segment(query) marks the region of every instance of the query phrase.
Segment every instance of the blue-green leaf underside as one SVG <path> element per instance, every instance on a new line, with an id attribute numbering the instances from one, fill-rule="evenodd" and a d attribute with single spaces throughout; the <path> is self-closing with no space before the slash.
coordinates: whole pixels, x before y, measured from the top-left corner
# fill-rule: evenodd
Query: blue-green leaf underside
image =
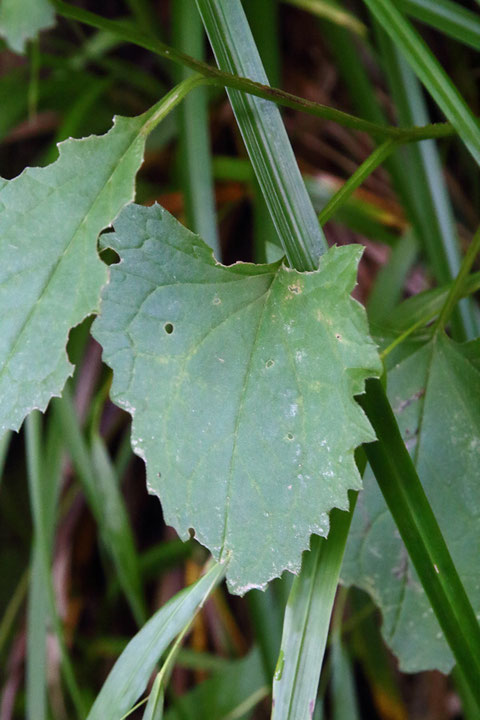
<path id="1" fill-rule="evenodd" d="M 104 360 L 115 370 L 111 398 L 133 415 L 132 446 L 146 461 L 149 490 L 160 496 L 166 520 L 185 540 L 193 527 L 197 538 L 219 560 L 229 559 L 227 577 L 231 591 L 241 594 L 264 584 L 287 569 L 296 573 L 311 534 L 328 535 L 328 513 L 333 507 L 348 508 L 347 490 L 361 487 L 352 452 L 362 442 L 373 439 L 372 429 L 353 396 L 363 391 L 365 378 L 380 373 L 377 351 L 368 334 L 364 310 L 351 296 L 361 250 L 358 246 L 336 247 L 323 256 L 318 271 L 301 274 L 278 263 L 267 265 L 236 264 L 228 268 L 216 263 L 208 246 L 158 206 L 144 208 L 132 205 L 122 211 L 108 240 L 122 261 L 110 268 L 110 281 L 103 294 L 100 317 L 94 322 L 93 333 L 104 348 Z"/>
<path id="2" fill-rule="evenodd" d="M 478 559 L 480 555 L 480 487 L 478 482 L 480 462 L 480 373 L 477 366 L 480 349 L 478 343 L 459 346 L 444 335 L 439 335 L 401 361 L 388 375 L 388 394 L 405 441 L 415 461 L 417 469 L 454 561 L 474 608 L 480 613 L 480 585 L 478 577 Z M 383 636 L 398 658 L 402 669 L 411 673 L 434 668 L 448 673 L 453 666 L 454 660 L 385 503 L 371 474 L 364 477 L 365 489 L 360 495 L 353 520 L 341 577 L 348 584 L 353 583 L 370 593 L 383 613 Z"/>
<path id="3" fill-rule="evenodd" d="M 59 394 L 72 370 L 65 351 L 69 330 L 98 309 L 101 288 L 107 278 L 107 270 L 97 254 L 97 238 L 102 229 L 109 225 L 122 208 L 133 199 L 136 173 L 143 159 L 145 137 L 142 131 L 151 115 L 151 111 L 137 118 L 117 118 L 113 127 L 106 135 L 78 140 L 69 140 L 59 145 L 59 160 L 44 168 L 29 168 L 12 181 L 0 180 L 0 306 L 2 318 L 0 338 L 0 436 L 7 429 L 18 430 L 25 416 L 34 408 L 44 410 L 51 397 Z"/>

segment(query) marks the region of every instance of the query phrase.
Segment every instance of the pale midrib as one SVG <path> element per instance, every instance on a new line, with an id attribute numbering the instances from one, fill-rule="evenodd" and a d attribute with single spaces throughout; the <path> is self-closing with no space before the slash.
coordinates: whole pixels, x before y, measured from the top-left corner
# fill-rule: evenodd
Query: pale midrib
<path id="1" fill-rule="evenodd" d="M 27 314 L 17 334 L 16 338 L 8 355 L 3 365 L 0 369 L 0 379 L 8 369 L 10 363 L 16 352 L 25 330 L 58 270 L 61 265 L 64 258 L 74 243 L 77 238 L 81 228 L 85 224 L 94 210 L 108 184 L 114 176 L 137 140 L 141 132 L 141 130 L 135 134 L 134 139 L 130 142 L 107 179 L 103 184 L 87 212 L 77 226 L 73 233 L 71 238 L 47 277 L 38 297 Z M 108 132 L 103 138 L 108 137 Z"/>
<path id="2" fill-rule="evenodd" d="M 227 481 L 224 518 L 224 528 L 222 540 L 222 545 L 220 553 L 221 560 L 225 547 L 225 543 L 227 538 L 230 500 L 235 459 L 237 448 L 238 432 L 247 391 L 251 375 L 251 366 L 258 339 L 259 333 L 262 326 L 269 300 L 275 281 L 278 277 L 278 273 L 274 273 L 271 284 L 265 294 L 265 301 L 259 319 L 251 347 L 250 353 L 244 376 L 239 404 L 235 424 L 233 435 L 233 444 L 232 448 L 229 472 Z"/>

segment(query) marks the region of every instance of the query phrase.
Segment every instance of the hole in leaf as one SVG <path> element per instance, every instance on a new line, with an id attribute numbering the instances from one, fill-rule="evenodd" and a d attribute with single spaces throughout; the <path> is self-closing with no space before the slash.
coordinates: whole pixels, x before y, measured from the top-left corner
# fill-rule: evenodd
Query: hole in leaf
<path id="1" fill-rule="evenodd" d="M 292 441 L 294 439 L 294 435 L 293 434 L 289 432 L 286 436 L 289 441 Z"/>
<path id="2" fill-rule="evenodd" d="M 164 329 L 167 334 L 172 334 L 174 330 L 174 327 L 172 323 L 167 323 L 164 325 Z"/>
<path id="3" fill-rule="evenodd" d="M 267 368 L 271 368 L 274 364 L 274 360 L 270 359 L 266 362 L 266 366 Z"/>

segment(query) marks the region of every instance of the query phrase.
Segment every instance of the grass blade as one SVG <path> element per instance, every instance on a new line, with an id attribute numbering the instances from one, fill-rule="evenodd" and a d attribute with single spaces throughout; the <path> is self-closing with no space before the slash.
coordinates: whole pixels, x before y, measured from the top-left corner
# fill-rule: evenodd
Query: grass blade
<path id="1" fill-rule="evenodd" d="M 329 624 L 347 537 L 354 506 L 351 493 L 351 510 L 347 513 L 335 509 L 331 514 L 331 528 L 327 541 L 312 535 L 310 552 L 305 553 L 301 573 L 294 581 L 286 609 L 281 648 L 273 683 L 273 697 L 272 720 L 296 720 L 311 717 L 314 711 L 318 685 L 328 633 Z"/>
<path id="2" fill-rule="evenodd" d="M 326 250 L 327 246 L 305 188 L 278 109 L 275 105 L 230 89 L 228 94 L 258 181 L 288 259 L 292 266 L 302 270 L 312 270 L 316 268 L 320 255 Z M 258 52 L 240 3 L 234 2 L 221 3 L 217 0 L 196 0 L 218 63 L 221 68 L 256 80 L 265 86 L 268 82 Z"/>
<path id="3" fill-rule="evenodd" d="M 434 140 L 402 149 L 403 160 L 408 164 L 408 179 L 414 223 L 438 283 L 445 284 L 458 274 L 461 258 L 453 211 L 444 178 L 438 151 Z M 399 119 L 401 124 L 421 124 L 428 121 L 428 112 L 419 82 L 387 34 L 380 27 L 378 35 L 385 68 Z M 453 327 L 455 335 L 459 340 L 474 336 L 477 329 L 472 306 L 464 302 L 455 314 Z"/>
<path id="4" fill-rule="evenodd" d="M 62 399 L 53 399 L 52 404 L 59 432 L 63 438 L 81 482 L 88 502 L 98 525 L 103 545 L 112 559 L 118 575 L 119 581 L 138 624 L 142 625 L 145 620 L 146 614 L 140 579 L 141 575 L 133 535 L 114 469 L 101 438 L 98 434 L 93 434 L 91 451 L 84 438 L 68 390 L 65 388 Z"/>
<path id="5" fill-rule="evenodd" d="M 37 410 L 27 417 L 25 425 L 26 435 L 27 464 L 34 529 L 38 555 L 42 565 L 42 571 L 45 596 L 48 600 L 48 611 L 59 643 L 61 658 L 61 668 L 78 717 L 83 718 L 85 714 L 83 700 L 80 690 L 77 683 L 66 645 L 61 622 L 56 609 L 54 590 L 50 573 L 49 542 L 49 529 L 47 523 L 47 516 L 44 511 L 42 465 L 41 415 Z M 37 684 L 34 693 L 40 692 Z M 35 698 L 39 697 L 35 693 Z"/>
<path id="6" fill-rule="evenodd" d="M 180 138 L 179 155 L 181 180 L 184 193 L 187 225 L 211 246 L 217 259 L 221 258 L 215 213 L 215 202 L 212 178 L 210 143 L 208 131 L 208 98 L 206 88 L 198 88 L 195 92 L 188 95 L 178 109 Z M 203 59 L 204 51 L 204 33 L 200 16 L 189 0 L 177 0 L 172 7 L 173 34 L 175 46 L 195 57 Z M 184 67 L 178 67 L 178 79 L 179 83 L 192 72 Z"/>
<path id="7" fill-rule="evenodd" d="M 480 127 L 477 120 L 461 95 L 419 34 L 390 0 L 364 0 L 367 5 L 401 52 L 416 74 L 435 100 L 445 115 L 457 131 L 477 163 L 480 164 Z"/>
<path id="8" fill-rule="evenodd" d="M 477 50 L 480 50 L 480 19 L 477 14 L 455 2 L 448 0 L 399 0 L 398 4 L 403 11 L 413 18 L 432 27 L 464 44 L 468 45 Z"/>
<path id="9" fill-rule="evenodd" d="M 215 564 L 204 576 L 193 585 L 183 590 L 176 595 L 159 610 L 150 619 L 128 644 L 110 673 L 86 720 L 116 720 L 129 711 L 133 704 L 144 690 L 159 658 L 174 639 L 194 616 L 223 577 L 225 570 L 225 565 Z"/>
<path id="10" fill-rule="evenodd" d="M 480 708 L 480 686 L 477 681 L 480 676 L 480 627 L 460 579 L 428 500 L 424 492 L 412 460 L 406 448 L 380 381 L 368 380 L 366 394 L 359 398 L 359 402 L 367 413 L 379 440 L 365 446 L 366 453 L 383 495 L 395 521 L 430 602 L 458 664 Z"/>
<path id="11" fill-rule="evenodd" d="M 387 140 L 373 151 L 369 157 L 363 162 L 344 184 L 340 189 L 329 201 L 321 211 L 319 215 L 319 220 L 322 225 L 326 224 L 336 212 L 349 198 L 352 194 L 372 172 L 373 172 L 386 160 L 396 147 L 396 142 L 393 140 Z"/>
<path id="12" fill-rule="evenodd" d="M 346 648 L 343 644 L 341 630 L 343 612 L 347 594 L 347 590 L 343 588 L 339 590 L 332 623 L 331 646 L 332 699 L 332 720 L 360 720 L 360 716 L 355 685 L 352 662 Z"/>
<path id="13" fill-rule="evenodd" d="M 374 285 L 367 302 L 367 308 L 370 326 L 374 328 L 383 321 L 388 319 L 401 297 L 407 275 L 411 268 L 418 254 L 418 244 L 414 235 L 411 231 L 407 231 L 392 250 L 389 260 L 381 269 L 377 275 Z"/>
<path id="14" fill-rule="evenodd" d="M 320 18 L 326 19 L 335 24 L 350 30 L 360 35 L 365 35 L 367 31 L 366 27 L 359 19 L 332 0 L 283 0 L 288 4 L 310 12 Z"/>
<path id="15" fill-rule="evenodd" d="M 28 599 L 27 630 L 26 681 L 26 712 L 28 720 L 41 720 L 47 717 L 47 632 L 49 616 L 49 601 L 48 590 L 49 578 L 44 575 L 44 553 L 51 559 L 58 501 L 61 484 L 63 448 L 54 424 L 50 419 L 41 473 L 42 512 L 46 531 L 45 541 L 48 547 L 43 548 L 41 544 L 41 535 L 37 530 L 34 534 L 32 545 L 32 559 Z"/>

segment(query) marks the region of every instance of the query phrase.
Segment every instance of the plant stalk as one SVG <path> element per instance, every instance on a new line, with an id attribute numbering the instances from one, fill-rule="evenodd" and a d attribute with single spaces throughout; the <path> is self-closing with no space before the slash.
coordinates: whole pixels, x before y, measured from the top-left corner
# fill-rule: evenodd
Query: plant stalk
<path id="1" fill-rule="evenodd" d="M 333 121 L 345 127 L 364 132 L 381 139 L 396 138 L 402 143 L 414 142 L 426 139 L 449 137 L 457 133 L 450 123 L 436 123 L 421 127 L 402 128 L 378 124 L 325 105 L 307 100 L 277 88 L 223 71 L 167 45 L 161 41 L 145 35 L 117 21 L 108 19 L 94 13 L 70 5 L 62 0 L 51 0 L 57 12 L 63 17 L 81 22 L 89 26 L 113 33 L 123 40 L 148 50 L 164 58 L 189 68 L 208 78 L 213 85 L 235 89 L 271 101 L 280 105 L 324 119 Z"/>

